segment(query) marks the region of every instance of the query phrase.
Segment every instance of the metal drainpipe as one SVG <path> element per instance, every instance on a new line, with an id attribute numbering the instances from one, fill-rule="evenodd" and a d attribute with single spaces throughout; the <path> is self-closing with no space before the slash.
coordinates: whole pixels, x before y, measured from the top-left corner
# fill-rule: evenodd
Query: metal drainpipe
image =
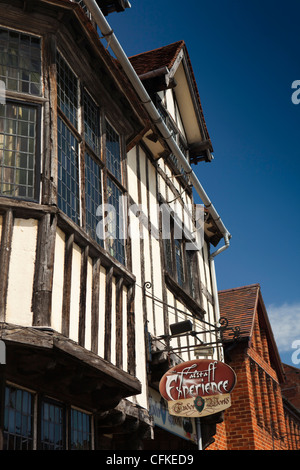
<path id="1" fill-rule="evenodd" d="M 144 106 L 152 120 L 153 124 L 157 127 L 173 154 L 178 158 L 184 169 L 188 174 L 193 185 L 197 193 L 206 207 L 223 236 L 224 240 L 224 245 L 211 254 L 210 259 L 213 287 L 213 294 L 215 307 L 216 321 L 219 319 L 219 305 L 214 262 L 214 258 L 229 247 L 231 235 L 226 228 L 217 212 L 192 169 L 189 163 L 175 141 L 172 135 L 162 119 L 146 90 L 117 39 L 113 31 L 95 0 L 85 0 L 85 3 L 91 13 L 103 36 L 107 41 L 130 81 Z"/>

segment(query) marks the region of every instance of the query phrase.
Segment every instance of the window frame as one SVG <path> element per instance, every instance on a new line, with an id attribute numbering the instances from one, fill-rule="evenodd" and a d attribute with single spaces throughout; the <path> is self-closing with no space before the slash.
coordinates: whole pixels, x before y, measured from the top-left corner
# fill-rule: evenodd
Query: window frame
<path id="1" fill-rule="evenodd" d="M 27 107 L 35 109 L 36 113 L 35 132 L 35 149 L 34 156 L 35 160 L 34 165 L 34 176 L 33 180 L 34 184 L 34 197 L 28 197 L 16 195 L 5 195 L 0 192 L 0 197 L 6 197 L 11 199 L 32 202 L 39 202 L 40 197 L 41 183 L 41 156 L 42 138 L 41 134 L 42 130 L 41 120 L 42 112 L 42 105 L 39 103 L 35 103 L 31 101 L 23 101 L 10 97 L 6 99 L 6 104 L 16 105 L 20 107 Z M 0 165 L 0 173 L 2 169 L 2 165 Z M 0 180 L 0 184 L 2 184 L 1 178 Z"/>
<path id="2" fill-rule="evenodd" d="M 13 28 L 2 25 L 1 24 L 0 29 L 7 31 L 8 35 L 11 32 L 17 34 L 27 36 L 39 41 L 40 45 L 39 52 L 40 68 L 39 72 L 40 78 L 39 84 L 40 92 L 35 94 L 29 92 L 11 90 L 6 88 L 5 104 L 0 106 L 4 106 L 8 103 L 14 104 L 18 106 L 30 107 L 34 107 L 36 111 L 35 135 L 35 151 L 34 155 L 35 161 L 34 170 L 35 174 L 33 179 L 34 185 L 33 197 L 0 194 L 0 198 L 5 197 L 12 199 L 21 201 L 36 202 L 40 202 L 41 185 L 42 151 L 42 111 L 44 100 L 43 86 L 44 80 L 44 58 L 43 56 L 44 40 L 43 36 L 38 34 L 22 30 L 17 28 Z"/>
<path id="3" fill-rule="evenodd" d="M 0 411 L 3 413 L 3 450 L 21 450 L 19 449 L 10 449 L 9 447 L 4 449 L 5 441 L 8 445 L 7 439 L 9 438 L 4 435 L 8 435 L 12 433 L 4 431 L 5 420 L 6 404 L 6 393 L 7 389 L 11 389 L 13 388 L 17 391 L 21 391 L 23 395 L 23 393 L 28 393 L 31 397 L 31 415 L 30 413 L 31 419 L 31 431 L 32 435 L 30 439 L 32 444 L 31 449 L 26 450 L 35 450 L 36 438 L 35 419 L 36 405 L 35 407 L 36 399 L 36 393 L 33 391 L 9 382 L 5 382 L 3 389 L 3 398 L 4 396 L 3 405 L 3 410 Z M 23 434 L 20 434 L 21 439 Z M 23 403 L 23 397 L 22 400 Z"/>
<path id="4" fill-rule="evenodd" d="M 170 213 L 170 238 L 166 238 L 162 239 L 163 243 L 163 259 L 165 272 L 178 287 L 195 302 L 200 302 L 199 283 L 199 279 L 197 250 L 188 250 L 186 246 L 190 241 L 186 239 L 183 233 L 181 239 L 175 237 L 175 232 L 174 227 L 175 223 L 174 218 Z M 176 243 L 180 243 L 182 272 L 183 280 L 180 282 L 178 270 L 178 265 L 176 257 Z M 189 271 L 188 255 L 187 254 L 188 251 L 194 253 L 193 260 L 195 277 L 192 277 Z M 192 289 L 190 284 L 192 281 L 193 288 Z M 170 253 L 166 253 L 168 249 Z M 194 288 L 194 296 L 192 293 Z"/>
<path id="5" fill-rule="evenodd" d="M 124 163 L 126 159 L 125 144 L 125 138 L 122 132 L 118 131 L 111 118 L 104 108 L 91 94 L 61 50 L 58 47 L 56 53 L 60 61 L 64 61 L 65 64 L 76 78 L 78 95 L 77 102 L 77 129 L 64 113 L 57 102 L 57 120 L 59 117 L 71 133 L 78 139 L 79 209 L 78 223 L 71 217 L 71 220 L 80 228 L 84 230 L 89 237 L 126 268 L 127 264 L 127 245 L 126 240 L 122 239 L 114 241 L 122 245 L 122 259 L 114 254 L 111 254 L 110 247 L 105 238 L 101 239 L 98 236 L 94 237 L 90 232 L 90 228 L 87 223 L 86 172 L 86 154 L 92 159 L 99 169 L 101 185 L 100 197 L 103 205 L 109 204 L 107 190 L 110 179 L 124 197 L 127 193 L 126 184 L 126 169 Z M 95 107 L 96 116 L 98 124 L 98 149 L 93 148 L 86 136 L 85 103 L 90 100 Z M 108 151 L 107 146 L 107 138 L 108 124 L 118 137 L 119 157 L 119 166 L 118 171 L 114 172 L 109 166 L 107 156 Z M 126 204 L 122 204 L 122 216 L 123 228 L 125 231 L 126 211 Z M 59 197 L 62 197 L 57 190 L 57 201 L 59 209 L 70 219 L 70 216 L 59 206 Z M 59 173 L 57 173 L 57 186 L 59 186 Z M 91 231 L 96 232 L 97 223 L 95 229 Z M 120 251 L 116 249 L 117 255 Z"/>

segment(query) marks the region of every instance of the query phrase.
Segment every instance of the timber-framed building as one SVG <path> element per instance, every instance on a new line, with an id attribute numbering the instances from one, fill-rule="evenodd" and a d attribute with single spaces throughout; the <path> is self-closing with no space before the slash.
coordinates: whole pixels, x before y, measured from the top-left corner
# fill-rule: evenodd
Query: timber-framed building
<path id="1" fill-rule="evenodd" d="M 0 105 L 0 337 L 6 348 L 6 362 L 0 366 L 1 378 L 0 418 L 1 446 L 5 449 L 113 449 L 149 448 L 155 440 L 155 420 L 150 411 L 149 403 L 155 403 L 158 381 L 171 363 L 200 356 L 193 337 L 169 338 L 170 325 L 189 319 L 195 328 L 202 331 L 207 344 L 215 340 L 205 325 L 216 325 L 219 319 L 215 275 L 209 256 L 224 236 L 208 207 L 203 210 L 203 242 L 190 251 L 187 246 L 195 230 L 195 204 L 189 172 L 184 169 L 153 122 L 119 63 L 101 42 L 94 19 L 83 1 L 58 0 L 0 0 L 0 79 L 6 94 Z M 189 163 L 210 162 L 213 149 L 206 126 L 191 63 L 184 41 L 133 57 L 130 61 Z M 128 1 L 97 1 L 104 14 L 125 9 Z M 195 446 L 196 438 L 193 424 L 181 423 L 182 436 L 189 445 Z M 204 441 L 208 442 L 221 418 L 216 416 L 203 426 Z M 162 238 L 162 207 L 170 214 L 170 238 Z M 113 209 L 113 216 L 104 227 L 100 222 L 104 204 Z M 222 349 L 218 344 L 211 356 L 222 360 Z M 130 237 L 112 236 L 123 231 L 124 226 L 130 227 Z M 180 240 L 174 235 L 178 224 L 184 227 Z"/>

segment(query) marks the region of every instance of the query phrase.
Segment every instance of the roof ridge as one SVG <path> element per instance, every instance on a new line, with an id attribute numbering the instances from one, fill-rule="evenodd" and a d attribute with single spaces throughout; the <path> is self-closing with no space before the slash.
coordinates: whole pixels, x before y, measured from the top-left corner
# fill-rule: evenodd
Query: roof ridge
<path id="1" fill-rule="evenodd" d="M 180 40 L 169 44 L 167 44 L 163 46 L 158 47 L 150 50 L 139 53 L 128 57 L 129 59 L 129 60 L 136 57 L 147 54 L 155 52 L 163 49 L 169 47 L 173 46 L 176 44 L 181 44 L 182 46 L 185 45 L 185 41 L 184 40 Z"/>
<path id="2" fill-rule="evenodd" d="M 232 288 L 220 290 L 218 291 L 219 295 L 220 293 L 233 292 L 246 289 L 253 288 L 255 287 L 260 288 L 260 284 L 258 283 L 253 283 L 255 284 L 251 284 L 243 286 Z"/>

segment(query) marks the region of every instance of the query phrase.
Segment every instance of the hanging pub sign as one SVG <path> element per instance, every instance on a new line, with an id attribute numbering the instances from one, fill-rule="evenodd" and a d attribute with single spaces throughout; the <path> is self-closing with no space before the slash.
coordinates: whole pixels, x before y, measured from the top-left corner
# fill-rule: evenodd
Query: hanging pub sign
<path id="1" fill-rule="evenodd" d="M 162 396 L 168 403 L 168 410 L 171 415 L 193 418 L 210 415 L 222 411 L 231 406 L 231 398 L 230 393 L 233 389 L 236 383 L 236 375 L 232 368 L 223 362 L 207 359 L 203 359 L 184 362 L 170 369 L 162 378 L 159 385 L 159 391 Z"/>

